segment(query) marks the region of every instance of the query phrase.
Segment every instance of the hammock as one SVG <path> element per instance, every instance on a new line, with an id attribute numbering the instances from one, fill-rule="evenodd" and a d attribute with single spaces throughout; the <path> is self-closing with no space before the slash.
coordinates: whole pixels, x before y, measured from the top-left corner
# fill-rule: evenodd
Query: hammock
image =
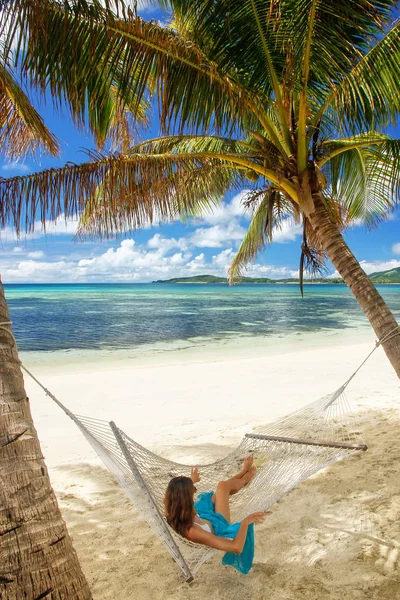
<path id="1" fill-rule="evenodd" d="M 256 475 L 248 485 L 230 500 L 232 520 L 237 521 L 254 512 L 265 511 L 285 494 L 308 477 L 334 462 L 344 459 L 359 451 L 367 449 L 353 417 L 345 393 L 345 388 L 381 343 L 399 334 L 400 325 L 379 341 L 358 368 L 338 390 L 272 423 L 246 434 L 237 449 L 220 461 L 199 465 L 202 480 L 196 484 L 198 493 L 214 490 L 218 482 L 238 471 L 244 458 L 252 454 L 257 470 Z M 163 515 L 163 502 L 165 490 L 171 477 L 190 474 L 191 466 L 170 461 L 155 454 L 133 440 L 113 423 L 74 414 L 67 408 L 21 364 L 22 368 L 64 411 L 73 420 L 120 485 L 142 514 L 148 524 L 163 543 L 179 567 L 187 582 L 192 581 L 196 572 L 216 551 L 206 546 L 193 543 L 178 535 L 167 523 Z M 0 327 L 9 333 L 16 342 L 10 328 L 11 322 L 2 322 Z"/>
<path id="2" fill-rule="evenodd" d="M 245 516 L 254 512 L 266 510 L 286 493 L 308 477 L 332 463 L 344 459 L 361 450 L 367 449 L 351 415 L 345 392 L 346 384 L 333 393 L 274 422 L 245 435 L 238 447 L 223 459 L 212 463 L 200 465 L 201 481 L 196 484 L 198 492 L 214 490 L 219 481 L 229 477 L 240 469 L 243 459 L 252 454 L 257 470 L 256 475 L 249 485 L 230 499 L 232 522 L 241 521 Z M 216 551 L 206 546 L 193 543 L 178 535 L 167 523 L 163 515 L 163 502 L 165 490 L 171 478 L 178 475 L 190 475 L 191 466 L 170 461 L 159 456 L 134 441 L 114 423 L 74 414 L 67 408 L 23 366 L 22 367 L 63 410 L 73 420 L 149 525 L 167 548 L 188 582 L 192 581 L 195 573 Z"/>

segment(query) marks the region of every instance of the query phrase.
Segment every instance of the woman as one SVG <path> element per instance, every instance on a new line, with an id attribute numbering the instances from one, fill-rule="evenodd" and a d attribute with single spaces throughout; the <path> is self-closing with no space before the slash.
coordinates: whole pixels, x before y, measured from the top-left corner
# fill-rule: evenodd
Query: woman
<path id="1" fill-rule="evenodd" d="M 254 523 L 263 523 L 266 513 L 262 512 L 253 513 L 245 518 L 242 522 L 231 524 L 230 516 L 229 497 L 236 493 L 249 483 L 255 475 L 256 469 L 253 465 L 253 457 L 249 457 L 244 460 L 242 470 L 236 475 L 227 480 L 219 482 L 215 491 L 200 494 L 198 500 L 194 502 L 194 495 L 196 491 L 195 484 L 201 480 L 197 467 L 192 468 L 191 477 L 176 477 L 171 480 L 167 488 L 165 499 L 166 518 L 170 526 L 180 535 L 193 542 L 206 545 L 226 552 L 221 563 L 233 566 L 243 573 L 248 573 L 252 565 L 254 553 Z"/>

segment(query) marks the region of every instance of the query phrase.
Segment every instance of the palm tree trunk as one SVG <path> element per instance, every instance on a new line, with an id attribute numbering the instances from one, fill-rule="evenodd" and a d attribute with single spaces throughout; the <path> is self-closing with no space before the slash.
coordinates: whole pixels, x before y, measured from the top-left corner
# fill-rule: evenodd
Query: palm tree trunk
<path id="1" fill-rule="evenodd" d="M 396 373 L 400 378 L 400 329 L 395 318 L 369 278 L 363 270 L 355 257 L 348 247 L 337 227 L 331 220 L 321 198 L 316 193 L 313 197 L 314 209 L 307 216 L 312 227 L 319 241 L 333 264 L 356 298 L 374 330 L 379 341 L 388 336 L 388 340 L 382 343 L 384 350 Z"/>
<path id="2" fill-rule="evenodd" d="M 51 485 L 30 411 L 29 401 L 26 395 L 16 344 L 4 325 L 0 330 L 0 599 L 5 600 L 49 598 L 55 599 L 91 600 L 91 594 L 63 520 Z M 9 322 L 9 316 L 3 289 L 0 281 L 0 323 Z"/>

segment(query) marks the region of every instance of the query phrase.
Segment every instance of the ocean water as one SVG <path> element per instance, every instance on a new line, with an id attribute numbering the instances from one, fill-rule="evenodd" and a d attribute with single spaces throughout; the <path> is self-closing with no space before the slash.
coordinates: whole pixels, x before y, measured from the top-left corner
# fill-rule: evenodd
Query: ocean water
<path id="1" fill-rule="evenodd" d="M 345 333 L 356 341 L 364 335 L 371 335 L 370 326 L 348 288 L 343 285 L 305 285 L 305 297 L 301 298 L 298 285 L 240 285 L 232 287 L 217 284 L 201 285 L 136 284 L 22 285 L 4 285 L 14 332 L 20 351 L 27 353 L 48 353 L 60 351 L 105 351 L 109 353 L 126 350 L 133 352 L 166 352 L 170 350 L 223 345 L 231 343 L 255 344 L 268 341 L 302 339 L 310 335 L 322 338 Z M 400 313 L 400 285 L 385 285 L 377 287 L 387 303 L 394 312 Z"/>

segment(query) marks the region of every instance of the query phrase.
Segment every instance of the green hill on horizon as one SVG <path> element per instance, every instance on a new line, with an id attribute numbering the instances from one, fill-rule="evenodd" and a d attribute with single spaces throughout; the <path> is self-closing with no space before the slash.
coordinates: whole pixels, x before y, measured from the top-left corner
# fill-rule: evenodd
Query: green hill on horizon
<path id="1" fill-rule="evenodd" d="M 166 280 L 159 280 L 151 282 L 157 284 L 164 283 L 175 284 L 173 283 L 201 284 L 216 283 L 227 284 L 227 278 L 207 274 L 197 276 L 178 278 L 174 278 Z M 260 278 L 242 277 L 240 283 L 262 284 L 269 283 L 273 284 L 278 283 L 298 283 L 299 279 L 292 278 L 277 280 L 259 277 Z M 320 278 L 311 280 L 309 279 L 305 280 L 305 283 L 343 283 L 342 279 L 338 278 L 324 279 Z"/>
<path id="2" fill-rule="evenodd" d="M 369 276 L 371 280 L 375 283 L 400 283 L 400 266 L 387 271 L 377 272 L 371 273 Z"/>
<path id="3" fill-rule="evenodd" d="M 151 283 L 160 284 L 166 283 L 171 284 L 207 284 L 212 283 L 227 284 L 227 278 L 206 274 L 189 277 L 174 278 L 166 280 L 160 280 L 154 281 Z M 385 271 L 369 274 L 370 280 L 377 284 L 394 283 L 400 283 L 400 267 Z M 260 284 L 268 284 L 299 283 L 299 279 L 294 278 L 280 279 L 276 280 L 268 278 L 259 277 L 254 278 L 250 277 L 243 277 L 239 283 Z M 314 284 L 334 284 L 343 283 L 342 278 L 317 278 L 315 279 L 305 279 L 303 283 Z"/>

